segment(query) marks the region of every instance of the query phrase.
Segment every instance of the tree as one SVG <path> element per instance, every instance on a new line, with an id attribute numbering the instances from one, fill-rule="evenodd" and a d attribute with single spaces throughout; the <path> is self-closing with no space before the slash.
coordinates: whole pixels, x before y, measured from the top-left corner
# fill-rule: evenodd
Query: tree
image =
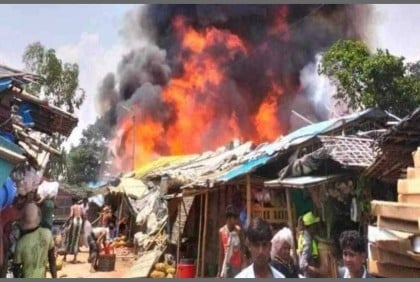
<path id="1" fill-rule="evenodd" d="M 90 146 L 83 145 L 71 149 L 67 157 L 68 161 L 67 162 L 67 184 L 78 185 L 92 181 L 96 180 L 99 174 L 100 166 L 96 153 Z"/>
<path id="2" fill-rule="evenodd" d="M 336 86 L 337 90 L 335 98 L 343 101 L 348 105 L 350 109 L 357 110 L 370 107 L 379 107 L 392 113 L 399 116 L 404 116 L 412 112 L 419 105 L 420 99 L 420 62 L 412 64 L 404 62 L 404 57 L 398 57 L 390 54 L 388 50 L 384 50 L 378 49 L 376 53 L 372 53 L 364 43 L 359 41 L 343 40 L 338 40 L 329 50 L 324 53 L 319 69 L 319 73 L 327 75 Z"/>
<path id="3" fill-rule="evenodd" d="M 99 119 L 93 124 L 88 126 L 82 133 L 82 137 L 78 146 L 71 148 L 67 157 L 67 181 L 69 184 L 78 185 L 98 180 L 100 174 L 106 165 L 107 155 L 107 139 L 109 131 L 106 126 L 105 122 L 101 119 Z"/>
<path id="4" fill-rule="evenodd" d="M 47 49 L 40 42 L 36 42 L 26 47 L 23 57 L 23 61 L 28 70 L 42 77 L 40 84 L 32 84 L 28 87 L 28 91 L 37 94 L 41 93 L 47 97 L 52 104 L 69 112 L 72 113 L 81 106 L 85 98 L 85 94 L 83 90 L 79 88 L 79 80 L 78 82 L 79 68 L 77 63 L 63 63 L 56 55 L 56 51 L 53 49 Z"/>
<path id="5" fill-rule="evenodd" d="M 85 98 L 85 93 L 83 89 L 79 88 L 79 83 L 78 79 L 79 73 L 79 69 L 78 64 L 64 63 L 58 58 L 54 49 L 48 49 L 39 42 L 35 42 L 27 46 L 24 52 L 22 60 L 28 70 L 40 76 L 41 78 L 39 83 L 33 83 L 27 86 L 26 90 L 33 95 L 42 95 L 47 98 L 50 103 L 70 113 L 74 113 L 82 104 Z M 51 142 L 52 146 L 59 148 L 62 152 L 62 156 L 51 156 L 46 171 L 48 174 L 56 178 L 65 174 L 65 157 L 63 148 L 61 148 L 65 138 L 56 133 L 52 136 L 44 136 L 42 141 Z"/>

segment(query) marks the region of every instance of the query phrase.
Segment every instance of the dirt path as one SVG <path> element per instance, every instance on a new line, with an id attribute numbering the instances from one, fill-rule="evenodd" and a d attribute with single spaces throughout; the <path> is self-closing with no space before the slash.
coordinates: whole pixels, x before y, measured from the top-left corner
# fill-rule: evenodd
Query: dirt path
<path id="1" fill-rule="evenodd" d="M 119 278 L 124 276 L 124 275 L 130 268 L 133 263 L 133 258 L 122 258 L 117 255 L 115 270 L 108 272 L 98 272 L 90 273 L 90 265 L 87 261 L 88 257 L 88 252 L 84 251 L 79 253 L 77 258 L 79 263 L 74 264 L 70 262 L 73 258 L 73 255 L 68 255 L 67 260 L 69 261 L 63 263 L 63 267 L 58 273 L 58 278 Z M 48 277 L 50 277 L 50 273 L 48 273 Z"/>

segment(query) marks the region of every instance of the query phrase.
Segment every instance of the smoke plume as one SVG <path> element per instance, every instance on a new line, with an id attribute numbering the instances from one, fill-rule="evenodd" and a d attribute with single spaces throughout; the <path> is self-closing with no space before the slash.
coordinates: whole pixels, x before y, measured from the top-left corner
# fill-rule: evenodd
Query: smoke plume
<path id="1" fill-rule="evenodd" d="M 138 150 L 134 152 L 135 166 L 150 160 L 151 156 L 162 155 L 196 153 L 222 145 L 235 138 L 257 142 L 270 141 L 294 127 L 291 115 L 292 109 L 317 119 L 326 118 L 325 112 L 321 111 L 312 90 L 313 85 L 307 81 L 308 71 L 304 67 L 316 63 L 316 55 L 330 46 L 339 39 L 364 39 L 370 11 L 367 5 L 148 5 L 134 10 L 128 15 L 123 31 L 126 41 L 134 47 L 131 52 L 123 57 L 115 74 L 106 76 L 100 88 L 98 102 L 103 113 L 108 111 L 115 112 L 117 116 L 115 124 L 111 124 L 117 131 L 118 154 L 133 157 L 131 150 L 132 142 L 136 142 Z M 134 130 L 134 140 L 130 136 L 130 130 Z M 133 111 L 135 116 L 134 123 L 130 117 Z"/>

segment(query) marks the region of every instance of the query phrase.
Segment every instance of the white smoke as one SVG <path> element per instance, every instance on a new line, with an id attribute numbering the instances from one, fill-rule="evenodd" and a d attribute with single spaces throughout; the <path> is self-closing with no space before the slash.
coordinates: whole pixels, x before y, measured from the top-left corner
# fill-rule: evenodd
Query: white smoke
<path id="1" fill-rule="evenodd" d="M 338 100 L 333 97 L 336 92 L 336 88 L 328 77 L 324 75 L 320 75 L 317 71 L 322 59 L 322 55 L 319 52 L 315 57 L 315 61 L 308 64 L 300 71 L 300 81 L 303 89 L 306 95 L 320 119 L 325 120 L 343 115 L 348 110 Z"/>

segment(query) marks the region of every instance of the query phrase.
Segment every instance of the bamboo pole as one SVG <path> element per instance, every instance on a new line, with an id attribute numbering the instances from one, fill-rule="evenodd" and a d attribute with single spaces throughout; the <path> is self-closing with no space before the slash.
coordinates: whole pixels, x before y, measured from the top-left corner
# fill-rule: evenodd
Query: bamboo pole
<path id="1" fill-rule="evenodd" d="M 201 269 L 200 273 L 201 277 L 204 277 L 205 256 L 206 252 L 206 246 L 207 228 L 208 224 L 207 220 L 208 206 L 208 193 L 209 195 L 208 191 L 204 196 L 205 197 L 204 214 L 203 238 L 202 250 Z"/>
<path id="2" fill-rule="evenodd" d="M 118 219 L 116 228 L 117 230 L 117 237 L 118 235 L 120 230 L 119 229 L 119 224 L 118 224 L 121 220 L 122 215 L 122 211 L 124 204 L 124 194 L 121 194 L 121 201 L 119 211 Z"/>
<path id="3" fill-rule="evenodd" d="M 13 129 L 15 130 L 16 134 L 20 135 L 22 138 L 27 139 L 27 141 L 33 142 L 36 145 L 49 152 L 57 155 L 61 155 L 61 152 L 39 140 L 36 138 L 31 136 L 24 131 L 25 130 L 16 125 L 13 125 Z"/>
<path id="4" fill-rule="evenodd" d="M 199 223 L 199 231 L 198 236 L 199 234 L 198 246 L 197 266 L 201 266 L 201 250 L 203 242 L 202 241 L 202 229 L 203 211 L 203 195 L 200 195 L 200 204 Z M 197 278 L 199 277 L 199 273 L 198 269 L 197 269 L 195 277 Z"/>
<path id="5" fill-rule="evenodd" d="M 290 192 L 290 188 L 286 188 L 286 201 L 288 213 L 288 221 L 289 227 L 292 231 L 292 234 L 295 234 L 295 228 L 293 216 L 293 212 L 292 208 Z M 298 256 L 297 258 L 296 243 L 296 236 L 293 236 L 293 240 L 292 253 L 294 261 L 297 262 Z"/>
<path id="6" fill-rule="evenodd" d="M 178 204 L 178 222 L 179 220 L 178 226 L 178 230 L 177 247 L 177 265 L 179 265 L 180 261 L 180 245 L 181 241 L 180 239 L 182 235 L 181 232 L 181 223 L 180 225 L 181 219 L 181 204 L 182 198 L 181 198 Z"/>
<path id="7" fill-rule="evenodd" d="M 252 210 L 251 203 L 251 179 L 250 174 L 247 174 L 246 177 L 246 194 L 247 212 L 247 225 L 248 227 L 251 221 L 251 208 Z"/>
<path id="8" fill-rule="evenodd" d="M 127 236 L 128 235 L 127 239 L 128 237 L 128 241 L 129 239 L 131 242 L 132 227 L 133 229 L 132 222 L 133 224 L 133 219 L 130 215 L 129 225 L 128 232 Z M 169 220 L 168 221 L 169 223 Z"/>

